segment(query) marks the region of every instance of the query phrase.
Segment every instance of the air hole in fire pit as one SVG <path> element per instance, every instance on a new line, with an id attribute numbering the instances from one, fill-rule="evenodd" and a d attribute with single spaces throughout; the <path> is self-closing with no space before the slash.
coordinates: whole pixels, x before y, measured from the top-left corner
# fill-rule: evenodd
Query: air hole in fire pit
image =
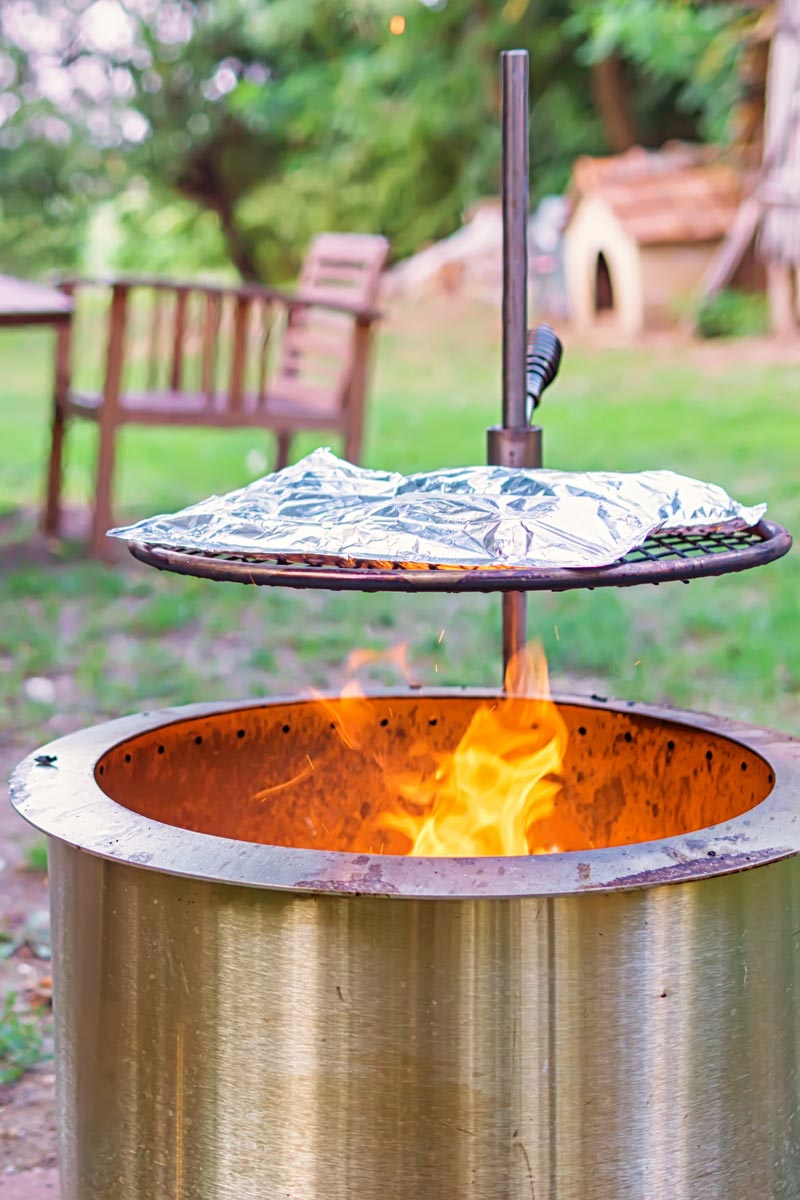
<path id="1" fill-rule="evenodd" d="M 197 735 L 194 740 L 196 745 L 201 745 L 203 741 L 203 739 L 202 735 Z"/>
<path id="2" fill-rule="evenodd" d="M 381 727 L 387 727 L 389 723 L 389 722 L 388 718 L 382 718 L 380 722 Z"/>
<path id="3" fill-rule="evenodd" d="M 412 843 L 392 817 L 412 806 L 421 779 L 432 780 L 439 765 L 458 745 L 479 709 L 486 710 L 487 696 L 460 692 L 433 698 L 417 692 L 372 698 L 356 697 L 320 702 L 267 703 L 244 710 L 221 712 L 158 727 L 109 752 L 96 768 L 97 783 L 118 803 L 162 823 L 247 842 L 355 853 L 408 854 Z M 531 849 L 589 852 L 594 849 L 661 839 L 702 830 L 740 815 L 763 801 L 775 782 L 766 762 L 740 743 L 704 729 L 631 712 L 564 703 L 559 709 L 568 737 L 560 787 L 548 812 L 527 833 Z M 398 737 L 377 739 L 389 702 Z M 136 767 L 123 773 L 104 770 L 120 754 Z M 198 757 L 192 753 L 200 738 L 213 743 L 213 751 Z M 490 700 L 492 710 L 520 702 L 501 696 Z M 677 752 L 665 760 L 664 747 Z"/>
<path id="4" fill-rule="evenodd" d="M 159 755 L 163 755 L 165 752 L 165 747 L 163 744 L 158 746 L 158 750 L 157 751 Z"/>

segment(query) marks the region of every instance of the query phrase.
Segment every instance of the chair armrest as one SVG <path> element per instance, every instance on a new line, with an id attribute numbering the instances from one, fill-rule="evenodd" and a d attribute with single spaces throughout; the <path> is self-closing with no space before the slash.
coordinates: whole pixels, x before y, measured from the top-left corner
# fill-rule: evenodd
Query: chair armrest
<path id="1" fill-rule="evenodd" d="M 172 280 L 156 276 L 120 276 L 116 277 L 62 277 L 57 280 L 57 285 L 63 287 L 107 287 L 127 290 L 140 287 L 176 292 L 193 291 L 215 295 L 229 295 L 243 299 L 260 299 L 281 304 L 289 309 L 318 308 L 355 317 L 358 323 L 368 324 L 383 318 L 384 314 L 374 307 L 350 303 L 345 300 L 329 300 L 259 284 L 215 284 L 198 281 Z"/>
<path id="2" fill-rule="evenodd" d="M 158 290 L 173 291 L 208 291 L 213 292 L 236 291 L 236 287 L 205 284 L 197 281 L 173 280 L 157 276 L 56 276 L 57 286 L 82 287 L 102 287 L 126 290 L 142 287 Z"/>

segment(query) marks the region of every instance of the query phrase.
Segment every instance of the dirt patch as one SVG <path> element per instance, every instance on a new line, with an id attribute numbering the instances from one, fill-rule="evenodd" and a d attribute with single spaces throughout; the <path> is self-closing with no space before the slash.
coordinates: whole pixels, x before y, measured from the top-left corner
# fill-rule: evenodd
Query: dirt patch
<path id="1" fill-rule="evenodd" d="M 22 1019 L 32 1021 L 38 1032 L 41 1060 L 16 1081 L 0 1085 L 0 1196 L 5 1200 L 29 1200 L 49 1196 L 57 1197 L 55 1093 L 55 1080 L 51 1055 L 52 1023 L 49 1000 L 51 966 L 47 951 L 49 942 L 47 878 L 26 868 L 26 849 L 42 839 L 17 816 L 4 796 L 0 802 L 0 931 L 3 937 L 0 947 L 6 957 L 0 958 L 0 1007 L 10 993 L 16 997 L 15 1008 Z M 0 775 L 5 782 L 14 764 L 24 755 L 25 747 L 4 746 L 0 752 Z"/>
<path id="2" fill-rule="evenodd" d="M 59 1181 L 57 1168 L 43 1169 L 38 1168 L 32 1171 L 27 1171 L 22 1174 L 0 1177 L 0 1199 L 5 1200 L 58 1200 L 59 1192 Z"/>

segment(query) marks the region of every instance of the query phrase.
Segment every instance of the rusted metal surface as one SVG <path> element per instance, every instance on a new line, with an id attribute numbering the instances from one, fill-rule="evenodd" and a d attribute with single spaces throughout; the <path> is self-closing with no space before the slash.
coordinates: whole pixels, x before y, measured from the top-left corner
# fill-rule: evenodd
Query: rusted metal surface
<path id="1" fill-rule="evenodd" d="M 672 865 L 642 873 L 641 880 L 635 876 L 625 877 L 624 886 L 629 887 L 640 882 L 645 886 L 652 887 L 687 881 L 687 866 L 689 866 L 691 880 L 700 880 L 707 877 L 718 876 L 722 867 L 727 875 L 767 864 L 795 857 L 797 850 L 787 846 L 772 848 L 768 850 L 746 853 L 706 851 L 706 857 L 689 864 L 681 860 Z M 619 881 L 612 880 L 608 885 L 596 885 L 600 888 L 614 888 Z M 592 890 L 591 885 L 587 883 L 586 891 Z"/>
<path id="2" fill-rule="evenodd" d="M 654 584 L 729 574 L 765 565 L 786 555 L 792 544 L 791 535 L 773 521 L 762 520 L 755 529 L 723 534 L 656 535 L 617 565 L 601 569 L 549 570 L 504 569 L 496 570 L 421 569 L 417 570 L 331 567 L 206 556 L 156 548 L 138 543 L 129 543 L 130 553 L 137 559 L 160 570 L 218 581 L 264 586 L 334 590 L 417 592 L 567 591 L 580 588 L 625 587 L 643 584 Z"/>
<path id="3" fill-rule="evenodd" d="M 345 753 L 323 707 L 292 699 L 231 705 L 201 705 L 126 718 L 74 734 L 40 750 L 19 767 L 12 782 L 12 797 L 21 814 L 48 834 L 107 858 L 179 874 L 268 888 L 414 897 L 542 896 L 591 890 L 629 888 L 727 874 L 793 854 L 800 848 L 800 744 L 787 736 L 714 718 L 637 705 L 568 698 L 559 703 L 570 732 L 563 789 L 554 817 L 565 852 L 522 858 L 427 859 L 406 857 L 406 845 L 390 854 L 371 854 L 361 835 L 389 801 L 381 767 L 358 752 Z M 370 736 L 384 764 L 404 761 L 411 741 L 423 736 L 434 749 L 454 746 L 479 702 L 492 692 L 420 690 L 388 693 L 371 698 L 375 728 Z"/>
<path id="4" fill-rule="evenodd" d="M 500 465 L 515 468 L 528 469 L 542 467 L 542 429 L 538 426 L 529 426 L 522 429 L 515 429 L 498 426 L 492 426 L 487 429 L 487 460 L 490 465 Z"/>
<path id="5" fill-rule="evenodd" d="M 534 468 L 542 466 L 542 431 L 540 427 L 513 428 L 495 426 L 487 429 L 487 455 L 489 464 L 520 468 Z M 527 642 L 527 625 L 526 596 L 523 590 L 505 591 L 502 597 L 502 682 L 506 679 L 510 662 L 524 652 Z"/>
<path id="6" fill-rule="evenodd" d="M 501 54 L 502 130 L 503 279 L 503 354 L 503 426 L 520 429 L 526 425 L 527 321 L 528 260 L 527 251 L 528 193 L 529 180 L 528 159 L 528 53 L 522 50 L 510 50 Z"/>

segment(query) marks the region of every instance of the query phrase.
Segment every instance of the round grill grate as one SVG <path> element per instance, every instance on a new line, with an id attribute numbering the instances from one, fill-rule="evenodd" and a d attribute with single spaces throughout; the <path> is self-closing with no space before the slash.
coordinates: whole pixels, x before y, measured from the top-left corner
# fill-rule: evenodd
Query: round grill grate
<path id="1" fill-rule="evenodd" d="M 671 531 L 653 536 L 617 564 L 600 569 L 459 569 L 436 567 L 412 569 L 365 563 L 340 565 L 299 558 L 292 561 L 181 552 L 132 542 L 129 548 L 132 556 L 158 569 L 213 580 L 255 585 L 336 590 L 423 592 L 566 591 L 580 588 L 623 587 L 727 574 L 767 564 L 787 554 L 792 540 L 785 528 L 766 520 L 751 529 L 684 532 Z"/>

